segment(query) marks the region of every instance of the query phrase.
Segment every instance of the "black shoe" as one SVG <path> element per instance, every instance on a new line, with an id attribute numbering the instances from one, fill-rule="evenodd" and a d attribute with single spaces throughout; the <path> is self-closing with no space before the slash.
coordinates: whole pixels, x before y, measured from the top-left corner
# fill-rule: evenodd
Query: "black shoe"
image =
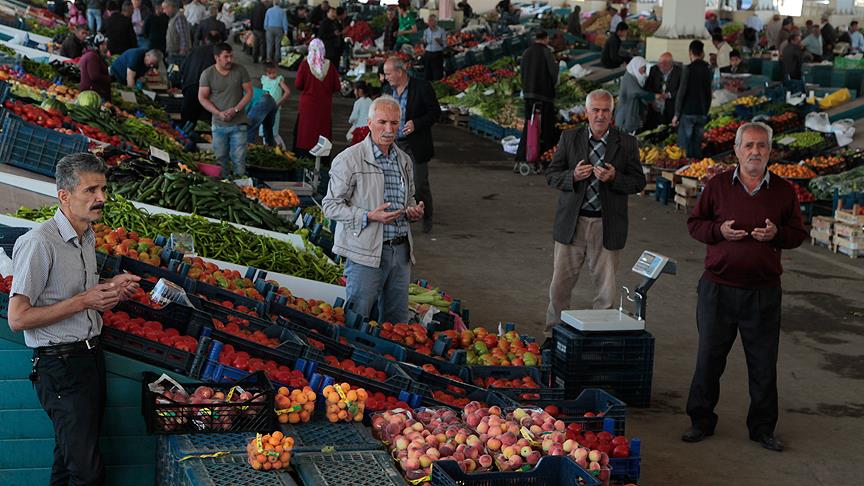
<path id="1" fill-rule="evenodd" d="M 548 349 L 554 349 L 554 344 L 555 346 L 554 340 L 551 338 L 546 338 L 545 340 L 540 347 L 541 352 Z"/>
<path id="2" fill-rule="evenodd" d="M 682 434 L 681 438 L 683 442 L 693 443 L 700 442 L 706 438 L 713 435 L 715 431 L 711 430 L 709 431 L 693 426 Z"/>
<path id="3" fill-rule="evenodd" d="M 756 436 L 750 436 L 751 440 L 755 441 L 760 443 L 762 447 L 768 450 L 779 452 L 782 452 L 785 448 L 783 443 L 774 437 L 773 433 L 769 433 L 765 432 Z"/>
<path id="4" fill-rule="evenodd" d="M 431 220 L 424 220 L 422 224 L 422 229 L 423 233 L 427 233 L 427 234 L 431 232 L 433 227 L 433 224 Z"/>

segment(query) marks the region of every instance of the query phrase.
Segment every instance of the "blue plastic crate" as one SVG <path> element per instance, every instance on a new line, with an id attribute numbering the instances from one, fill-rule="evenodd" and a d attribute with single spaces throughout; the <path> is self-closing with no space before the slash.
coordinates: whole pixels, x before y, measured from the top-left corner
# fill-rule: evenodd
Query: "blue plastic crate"
<path id="1" fill-rule="evenodd" d="M 338 337 L 345 337 L 347 341 L 353 344 L 376 352 L 382 355 L 390 355 L 400 361 L 404 360 L 406 356 L 406 348 L 392 341 L 374 336 L 363 331 L 346 327 L 338 327 Z"/>
<path id="2" fill-rule="evenodd" d="M 332 423 L 327 420 L 319 406 L 314 417 L 310 422 L 297 424 L 280 424 L 279 428 L 287 436 L 293 437 L 295 441 L 294 448 L 294 453 L 307 452 L 342 452 L 383 450 L 383 444 L 372 436 L 369 429 L 361 423 L 353 422 L 346 422 Z"/>
<path id="3" fill-rule="evenodd" d="M 496 472 L 464 473 L 455 461 L 447 460 L 433 462 L 431 480 L 433 486 L 569 486 L 577 484 L 580 479 L 585 486 L 600 486 L 601 482 L 567 456 L 547 456 L 542 458 L 532 470 L 524 472 Z"/>
<path id="4" fill-rule="evenodd" d="M 298 486 L 287 470 L 273 471 L 256 471 L 247 463 L 247 456 L 244 451 L 242 454 L 233 454 L 221 457 L 201 459 L 193 459 L 182 463 L 182 471 L 180 477 L 182 486 L 214 486 L 237 485 L 264 484 L 274 486 Z"/>
<path id="5" fill-rule="evenodd" d="M 292 457 L 292 466 L 298 473 L 302 483 L 308 486 L 408 486 L 407 482 L 395 467 L 393 460 L 386 451 L 357 451 L 355 452 L 318 453 L 298 453 Z"/>
<path id="6" fill-rule="evenodd" d="M 0 245 L 7 256 L 11 258 L 14 247 L 14 245 L 18 238 L 30 230 L 30 228 L 0 226 Z"/>
<path id="7" fill-rule="evenodd" d="M 610 458 L 610 465 L 612 469 L 611 476 L 612 480 L 618 482 L 637 482 L 639 479 L 641 471 L 641 456 L 634 456 L 636 457 L 620 458 Z"/>
<path id="8" fill-rule="evenodd" d="M 0 139 L 0 160 L 4 163 L 25 169 L 49 177 L 54 177 L 57 162 L 66 155 L 87 151 L 88 142 L 86 137 L 79 135 L 66 135 L 50 129 L 26 122 L 15 116 L 8 115 L 2 124 L 3 135 Z"/>
<path id="9" fill-rule="evenodd" d="M 178 484 L 183 464 L 180 459 L 185 461 L 199 456 L 225 452 L 234 453 L 241 453 L 245 452 L 246 445 L 254 434 L 250 433 L 222 433 L 220 434 L 190 434 L 167 436 L 160 436 L 158 440 L 157 453 L 157 484 Z"/>
<path id="10" fill-rule="evenodd" d="M 473 133 L 496 140 L 499 140 L 503 138 L 504 131 L 503 127 L 492 121 L 476 115 L 470 115 L 469 120 L 469 130 Z"/>

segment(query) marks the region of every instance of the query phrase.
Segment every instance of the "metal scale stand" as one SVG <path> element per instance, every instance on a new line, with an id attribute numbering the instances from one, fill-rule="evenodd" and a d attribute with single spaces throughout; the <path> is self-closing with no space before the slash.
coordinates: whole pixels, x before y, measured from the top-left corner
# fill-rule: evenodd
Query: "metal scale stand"
<path id="1" fill-rule="evenodd" d="M 632 293 L 628 287 L 622 286 L 622 293 L 618 309 L 610 309 L 596 310 L 592 309 L 580 310 L 566 310 L 561 313 L 562 322 L 581 332 L 608 332 L 641 331 L 645 329 L 645 324 L 647 293 L 662 273 L 675 275 L 677 271 L 677 264 L 675 260 L 655 252 L 647 250 L 641 254 L 631 271 L 646 278 L 642 282 Z M 625 297 L 629 301 L 634 303 L 634 310 L 633 314 L 626 312 L 623 304 Z"/>
<path id="2" fill-rule="evenodd" d="M 317 193 L 318 188 L 320 181 L 321 158 L 329 156 L 332 148 L 331 141 L 320 135 L 316 146 L 311 149 L 310 153 L 315 156 L 315 167 L 313 171 L 304 170 L 304 181 L 269 182 L 266 184 L 275 190 L 291 189 L 299 196 L 312 196 Z"/>

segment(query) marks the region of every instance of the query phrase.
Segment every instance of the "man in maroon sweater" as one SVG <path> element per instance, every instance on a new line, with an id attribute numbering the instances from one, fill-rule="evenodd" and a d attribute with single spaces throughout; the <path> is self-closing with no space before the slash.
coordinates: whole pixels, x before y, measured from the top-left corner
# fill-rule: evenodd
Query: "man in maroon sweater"
<path id="1" fill-rule="evenodd" d="M 778 351 L 781 308 L 781 251 L 799 246 L 807 236 L 796 195 L 791 184 L 766 170 L 771 149 L 772 129 L 763 123 L 747 123 L 738 128 L 734 148 L 739 161 L 737 169 L 716 176 L 709 181 L 688 221 L 688 228 L 692 237 L 706 244 L 705 271 L 698 285 L 697 323 L 699 338 L 697 360 L 686 409 L 693 426 L 681 436 L 685 442 L 698 442 L 713 434 L 718 418 L 713 411 L 719 399 L 719 380 L 725 368 L 727 356 L 739 331 L 747 360 L 750 396 L 751 400 L 747 421 L 750 438 L 769 450 L 783 451 L 783 444 L 773 436 L 778 414 L 776 366 Z"/>

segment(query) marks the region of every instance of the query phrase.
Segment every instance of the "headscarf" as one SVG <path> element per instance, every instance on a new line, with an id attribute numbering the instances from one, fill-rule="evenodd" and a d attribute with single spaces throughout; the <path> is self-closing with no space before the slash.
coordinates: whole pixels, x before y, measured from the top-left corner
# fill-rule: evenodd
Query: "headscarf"
<path id="1" fill-rule="evenodd" d="M 308 53 L 306 59 L 312 73 L 319 81 L 323 81 L 329 69 L 329 60 L 325 59 L 326 50 L 322 41 L 316 38 L 311 41 L 308 48 Z"/>
<path id="2" fill-rule="evenodd" d="M 627 72 L 635 77 L 640 87 L 644 87 L 645 82 L 647 78 L 647 75 L 640 72 L 641 68 L 647 66 L 645 58 L 638 56 L 634 56 L 628 64 L 626 68 Z"/>
<path id="3" fill-rule="evenodd" d="M 217 18 L 220 21 L 229 29 L 232 27 L 235 21 L 235 16 L 232 5 L 226 1 L 222 7 L 221 12 Z"/>
<path id="4" fill-rule="evenodd" d="M 88 48 L 98 51 L 100 45 L 108 41 L 107 37 L 101 33 L 97 33 L 88 36 L 85 41 Z"/>

